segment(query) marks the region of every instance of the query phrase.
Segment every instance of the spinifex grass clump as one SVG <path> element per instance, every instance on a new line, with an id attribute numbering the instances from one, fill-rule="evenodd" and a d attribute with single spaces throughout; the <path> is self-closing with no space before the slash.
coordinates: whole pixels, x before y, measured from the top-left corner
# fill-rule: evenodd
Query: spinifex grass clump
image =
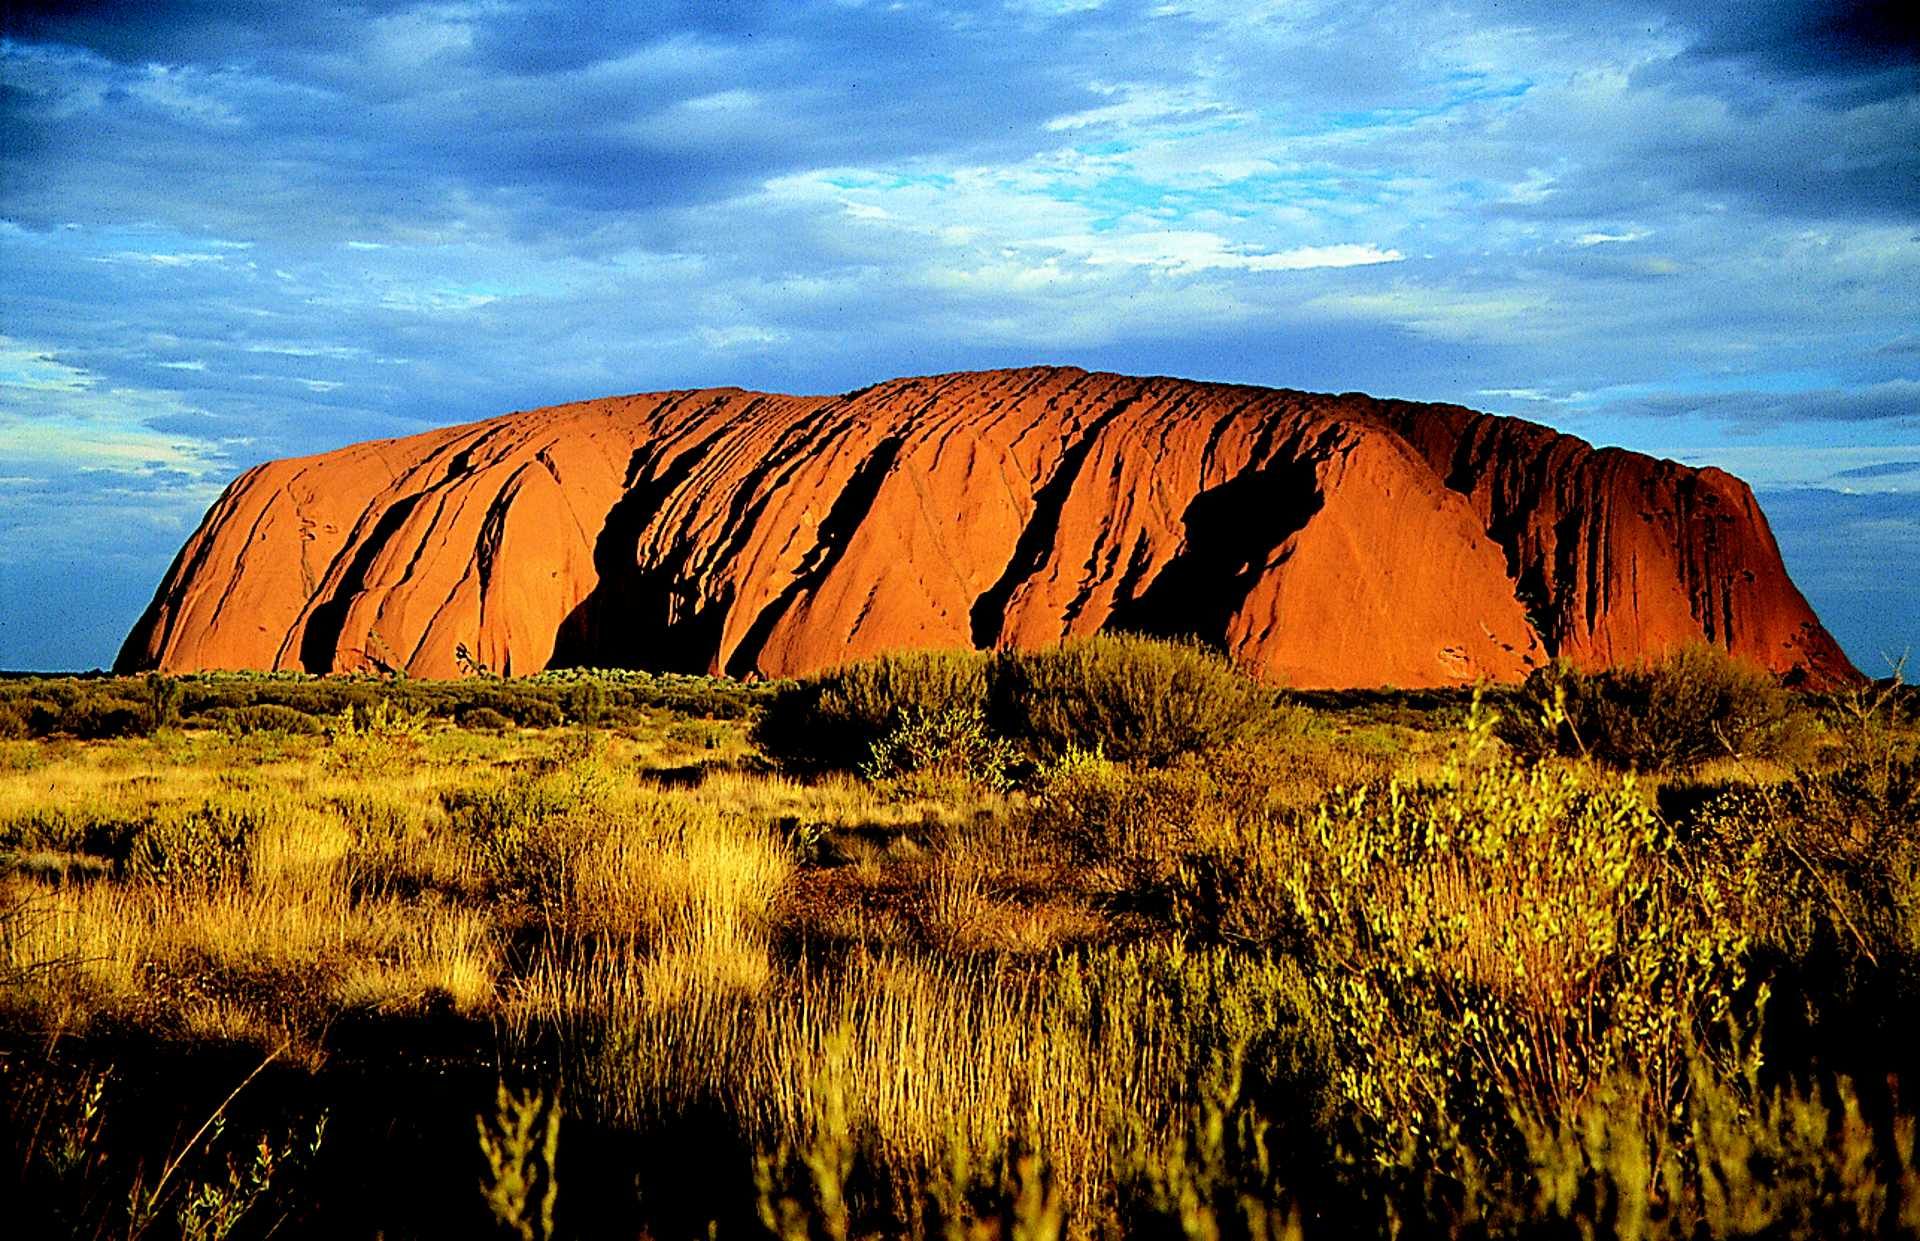
<path id="1" fill-rule="evenodd" d="M 601 961 L 581 988 L 534 1016 L 539 1023 L 565 1021 L 585 1055 L 570 1068 L 579 1093 L 600 1118 L 665 1125 L 717 1110 L 768 1152 L 833 1130 L 857 1168 L 862 1218 L 902 1228 L 922 1209 L 924 1189 L 957 1159 L 980 1168 L 1020 1148 L 1040 1154 L 1064 1211 L 1088 1221 L 1113 1204 L 1113 1142 L 1123 1134 L 1159 1132 L 1241 1057 L 1254 1057 L 1273 1074 L 1302 1061 L 1306 991 L 1297 970 L 1269 958 L 1147 945 L 1060 958 L 1034 967 L 860 955 L 825 968 L 776 973 L 754 990 L 667 989 L 650 977 L 648 955 Z"/>

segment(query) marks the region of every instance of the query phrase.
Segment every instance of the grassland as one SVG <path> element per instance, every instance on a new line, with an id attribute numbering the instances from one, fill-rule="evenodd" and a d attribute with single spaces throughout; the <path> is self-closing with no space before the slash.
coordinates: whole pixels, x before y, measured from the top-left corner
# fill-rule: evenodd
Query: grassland
<path id="1" fill-rule="evenodd" d="M 1275 695 L 1195 649 L 1113 640 L 1020 659 L 944 655 L 884 661 L 796 685 L 761 687 L 631 674 L 429 683 L 228 677 L 0 682 L 0 907 L 0 1097 L 7 1134 L 0 1206 L 25 1235 L 72 1236 L 1810 1237 L 1920 1235 L 1920 1181 L 1904 1084 L 1920 1080 L 1920 802 L 1913 700 L 1902 688 L 1797 698 L 1701 655 L 1608 679 L 1559 674 L 1504 694 Z"/>

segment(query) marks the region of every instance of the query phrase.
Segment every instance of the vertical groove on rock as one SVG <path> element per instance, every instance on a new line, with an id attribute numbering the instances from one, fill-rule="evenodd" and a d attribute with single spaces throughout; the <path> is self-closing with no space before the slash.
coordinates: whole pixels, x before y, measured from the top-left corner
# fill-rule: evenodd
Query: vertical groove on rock
<path id="1" fill-rule="evenodd" d="M 648 666 L 685 672 L 701 665 L 667 649 L 673 606 L 675 565 L 647 565 L 640 556 L 639 542 L 667 502 L 728 432 L 724 423 L 673 457 L 665 467 L 648 477 L 663 445 L 651 444 L 634 449 L 628 462 L 622 497 L 613 505 L 593 546 L 592 558 L 598 578 L 593 589 L 565 620 L 556 636 L 553 667 L 611 667 Z"/>
<path id="2" fill-rule="evenodd" d="M 300 660 L 305 670 L 314 673 L 332 672 L 347 614 L 355 596 L 362 591 L 373 563 L 404 524 L 411 513 L 427 496 L 425 492 L 398 499 L 385 510 L 365 539 L 360 540 L 338 584 L 325 602 L 314 608 L 306 623 L 300 646 Z"/>
<path id="3" fill-rule="evenodd" d="M 887 474 L 891 471 L 907 438 L 902 433 L 887 438 L 856 467 L 818 529 L 817 542 L 786 588 L 762 609 L 726 661 L 727 673 L 738 678 L 757 671 L 757 660 L 774 627 L 798 599 L 817 588 L 835 566 L 853 534 L 870 511 Z"/>
<path id="4" fill-rule="evenodd" d="M 1298 429 L 1277 449 L 1274 442 L 1283 425 L 1271 419 L 1262 428 L 1247 469 L 1219 485 L 1197 494 L 1180 517 L 1184 535 L 1180 550 L 1136 598 L 1116 606 L 1109 621 L 1113 628 L 1165 637 L 1193 637 L 1222 649 L 1228 646 L 1228 625 L 1245 605 L 1259 575 L 1288 538 L 1303 528 L 1324 503 L 1314 464 L 1333 447 L 1325 435 L 1310 445 Z"/>
<path id="5" fill-rule="evenodd" d="M 1006 611 L 1017 588 L 1044 568 L 1049 560 L 1067 499 L 1101 431 L 1131 407 L 1137 396 L 1129 394 L 1093 420 L 1061 454 L 1054 472 L 1033 497 L 1034 508 L 999 579 L 973 603 L 970 613 L 970 630 L 974 646 L 980 650 L 996 646 L 1005 627 Z"/>

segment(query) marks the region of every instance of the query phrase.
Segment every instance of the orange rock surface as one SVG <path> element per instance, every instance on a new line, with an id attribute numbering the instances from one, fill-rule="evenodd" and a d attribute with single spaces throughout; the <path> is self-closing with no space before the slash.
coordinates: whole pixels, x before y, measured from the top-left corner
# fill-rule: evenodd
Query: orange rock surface
<path id="1" fill-rule="evenodd" d="M 1833 684 L 1858 676 L 1792 584 L 1750 489 L 1728 474 L 1591 446 L 1540 426 L 1454 407 L 1039 368 L 897 380 L 837 397 L 798 397 L 719 389 L 594 400 L 259 466 L 232 483 L 185 546 L 119 655 L 120 670 L 403 668 L 417 676 L 455 676 L 457 647 L 503 674 L 576 664 L 784 677 L 897 648 L 1034 647 L 1109 628 L 1204 637 L 1268 680 L 1300 687 L 1425 686 L 1520 678 L 1554 653 L 1590 666 L 1634 661 L 1688 642 L 1712 641 L 1775 671 Z"/>

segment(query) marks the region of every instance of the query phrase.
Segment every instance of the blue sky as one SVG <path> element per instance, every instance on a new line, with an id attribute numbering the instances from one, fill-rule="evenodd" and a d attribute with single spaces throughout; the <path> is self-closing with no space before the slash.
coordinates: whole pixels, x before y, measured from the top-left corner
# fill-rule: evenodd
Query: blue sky
<path id="1" fill-rule="evenodd" d="M 1376 4 L 1013 0 L 998 4 L 337 3 L 0 4 L 0 668 L 107 665 L 177 548 L 223 485 L 249 463 L 570 399 L 711 383 L 829 393 L 901 374 L 1043 362 L 1462 403 L 1532 418 L 1595 441 L 1735 470 L 1759 489 L 1796 579 L 1863 669 L 1920 642 L 1920 46 L 1904 6 L 1497 2 Z"/>

